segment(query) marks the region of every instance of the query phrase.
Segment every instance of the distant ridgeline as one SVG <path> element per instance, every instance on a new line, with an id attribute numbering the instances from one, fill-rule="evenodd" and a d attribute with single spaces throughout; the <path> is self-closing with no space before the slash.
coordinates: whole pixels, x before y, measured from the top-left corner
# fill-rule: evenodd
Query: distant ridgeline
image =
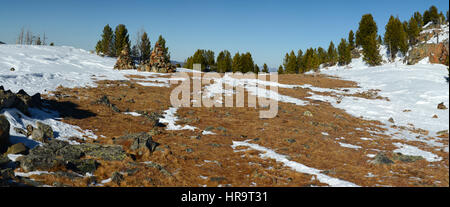
<path id="1" fill-rule="evenodd" d="M 158 40 L 155 45 L 152 51 L 151 47 L 151 43 L 147 34 L 145 31 L 138 32 L 137 37 L 138 37 L 136 43 L 130 48 L 131 42 L 130 43 L 128 32 L 125 25 L 121 24 L 115 28 L 115 32 L 113 32 L 111 27 L 107 24 L 104 28 L 103 33 L 95 48 L 96 53 L 103 56 L 118 57 L 117 63 L 115 64 L 114 68 L 119 70 L 130 69 L 137 69 L 141 71 L 156 72 L 168 73 L 169 72 L 175 72 L 176 67 L 170 62 L 170 54 L 167 47 L 165 46 L 166 40 L 160 35 Z M 135 67 L 137 63 L 139 67 Z"/>
<path id="2" fill-rule="evenodd" d="M 1 41 L 0 40 L 0 44 L 7 44 L 3 42 Z"/>

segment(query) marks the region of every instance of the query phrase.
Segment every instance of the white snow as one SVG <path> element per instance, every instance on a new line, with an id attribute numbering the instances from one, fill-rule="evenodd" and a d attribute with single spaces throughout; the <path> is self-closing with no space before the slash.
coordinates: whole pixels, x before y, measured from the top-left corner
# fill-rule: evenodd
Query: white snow
<path id="1" fill-rule="evenodd" d="M 33 117 L 28 117 L 15 108 L 8 109 L 1 109 L 0 114 L 6 115 L 5 116 L 11 125 L 10 130 L 10 140 L 12 144 L 18 143 L 20 142 L 24 143 L 27 147 L 32 148 L 37 145 L 42 144 L 21 134 L 18 134 L 13 128 L 20 128 L 26 130 L 26 125 L 31 125 L 36 128 L 36 122 L 38 121 L 51 126 L 54 132 L 55 139 L 63 140 L 67 141 L 72 144 L 79 144 L 74 141 L 68 140 L 68 138 L 73 137 L 77 137 L 81 139 L 85 139 L 84 136 L 93 139 L 97 139 L 97 136 L 90 131 L 86 130 L 83 130 L 77 126 L 71 125 L 57 120 L 59 116 L 57 112 L 49 111 L 44 111 L 39 109 L 31 108 L 29 110 L 32 116 Z"/>
<path id="2" fill-rule="evenodd" d="M 178 108 L 172 107 L 165 111 L 164 110 L 163 118 L 160 119 L 159 122 L 168 124 L 167 125 L 167 130 L 192 130 L 192 131 L 196 129 L 197 128 L 189 125 L 182 126 L 180 125 L 176 125 L 175 122 L 179 120 L 178 119 L 176 116 L 176 112 Z"/>
<path id="3" fill-rule="evenodd" d="M 405 155 L 418 156 L 424 157 L 423 158 L 430 162 L 441 161 L 442 159 L 442 157 L 440 157 L 432 153 L 425 151 L 422 150 L 414 146 L 411 146 L 406 144 L 398 143 L 394 143 L 395 146 L 400 147 L 392 152 L 401 153 Z"/>
<path id="4" fill-rule="evenodd" d="M 136 112 L 124 112 L 124 114 L 133 116 L 138 117 L 142 115 Z"/>
<path id="5" fill-rule="evenodd" d="M 406 65 L 399 63 L 391 63 L 380 66 L 373 67 L 369 67 L 359 61 L 359 59 L 354 59 L 351 64 L 351 69 L 340 67 L 331 67 L 327 70 L 321 70 L 322 73 L 340 77 L 346 80 L 356 81 L 363 90 L 376 89 L 382 90 L 377 95 L 389 98 L 390 101 L 382 100 L 371 100 L 362 98 L 350 97 L 343 97 L 340 104 L 335 103 L 334 99 L 330 97 L 320 97 L 328 100 L 335 107 L 340 108 L 357 117 L 362 116 L 366 119 L 374 120 L 378 120 L 389 126 L 393 124 L 387 121 L 391 116 L 394 120 L 396 125 L 407 126 L 410 122 L 417 128 L 425 129 L 430 131 L 432 135 L 441 130 L 448 129 L 449 121 L 449 115 L 448 110 L 438 110 L 437 105 L 442 102 L 449 107 L 449 86 L 445 78 L 449 75 L 446 66 L 438 64 L 426 64 Z M 434 114 L 439 115 L 437 119 L 431 118 Z M 409 108 L 411 112 L 406 113 L 402 111 Z"/>
<path id="6" fill-rule="evenodd" d="M 333 187 L 359 187 L 356 184 L 336 178 L 330 177 L 324 174 L 320 173 L 321 171 L 317 169 L 306 166 L 300 163 L 288 160 L 285 155 L 279 154 L 272 150 L 256 144 L 248 143 L 248 141 L 242 141 L 244 142 L 237 141 L 233 141 L 232 149 L 235 149 L 236 147 L 243 146 L 248 147 L 261 152 L 260 157 L 263 158 L 268 158 L 276 160 L 278 162 L 280 162 L 298 172 L 303 173 L 314 175 L 321 182 L 329 185 Z"/>
<path id="7" fill-rule="evenodd" d="M 14 92 L 24 89 L 28 94 L 45 93 L 55 90 L 60 85 L 67 87 L 74 87 L 95 86 L 95 80 L 130 80 L 124 75 L 133 75 L 152 76 L 156 78 L 137 80 L 138 84 L 145 86 L 164 87 L 169 87 L 169 77 L 164 78 L 167 74 L 147 72 L 142 72 L 135 70 L 113 70 L 116 58 L 102 57 L 84 50 L 66 46 L 45 46 L 23 45 L 0 45 L 0 85 Z M 9 71 L 13 66 L 16 71 Z M 141 82 L 143 81 L 152 81 L 150 82 Z"/>
<path id="8" fill-rule="evenodd" d="M 363 147 L 359 146 L 358 146 L 350 144 L 338 142 L 338 144 L 342 147 L 354 149 L 359 149 Z"/>
<path id="9" fill-rule="evenodd" d="M 18 158 L 24 156 L 21 154 L 8 154 L 7 156 L 11 161 L 16 162 L 16 161 Z"/>
<path id="10" fill-rule="evenodd" d="M 53 174 L 51 172 L 45 171 L 33 171 L 29 172 L 15 172 L 15 176 L 28 177 L 32 176 L 33 175 L 49 174 Z"/>

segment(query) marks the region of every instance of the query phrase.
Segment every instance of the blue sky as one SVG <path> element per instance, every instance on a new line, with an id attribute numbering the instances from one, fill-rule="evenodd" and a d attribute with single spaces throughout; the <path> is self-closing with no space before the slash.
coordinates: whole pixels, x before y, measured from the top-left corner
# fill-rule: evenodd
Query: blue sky
<path id="1" fill-rule="evenodd" d="M 251 52 L 255 61 L 259 65 L 266 63 L 271 67 L 277 67 L 281 64 L 285 53 L 294 50 L 321 46 L 327 48 L 331 40 L 337 45 L 341 37 L 347 38 L 349 30 L 357 30 L 359 20 L 363 14 L 371 13 L 378 25 L 380 35 L 384 33 L 384 27 L 390 15 L 398 16 L 405 21 L 416 11 L 422 12 L 435 4 L 440 11 L 446 12 L 450 6 L 447 0 L 374 0 L 370 1 L 354 0 L 315 0 L 311 1 L 265 0 L 167 0 L 163 1 L 143 0 L 27 0 L 7 0 L 0 3 L 0 41 L 13 44 L 22 27 L 29 28 L 33 33 L 41 35 L 45 32 L 50 41 L 58 45 L 68 45 L 92 51 L 99 39 L 104 25 L 109 24 L 113 27 L 119 24 L 126 24 L 132 41 L 134 41 L 137 30 L 143 29 L 149 33 L 153 45 L 160 33 L 166 40 L 173 60 L 183 61 L 198 49 L 210 49 L 216 52 L 226 49 L 232 53 L 239 52 Z"/>

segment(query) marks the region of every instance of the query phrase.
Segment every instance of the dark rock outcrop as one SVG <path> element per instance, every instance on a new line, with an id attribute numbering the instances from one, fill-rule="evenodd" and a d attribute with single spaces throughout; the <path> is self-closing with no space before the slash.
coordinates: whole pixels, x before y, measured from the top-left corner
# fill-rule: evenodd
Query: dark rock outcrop
<path id="1" fill-rule="evenodd" d="M 64 141 L 56 140 L 52 140 L 42 146 L 39 146 L 31 149 L 28 155 L 19 158 L 18 160 L 22 169 L 27 172 L 37 170 L 50 170 L 53 168 L 62 167 L 80 173 L 84 174 L 87 172 L 92 173 L 98 165 L 97 161 L 90 159 L 81 159 L 86 156 L 106 160 L 122 160 L 126 158 L 126 155 L 121 146 L 89 144 L 72 145 Z"/>
<path id="2" fill-rule="evenodd" d="M 4 90 L 3 86 L 0 86 L 0 110 L 4 108 L 15 108 L 27 115 L 30 115 L 29 111 L 27 110 L 31 107 L 40 107 L 41 105 L 41 98 L 39 93 L 36 94 L 32 96 L 29 96 L 25 91 L 21 90 L 19 92 L 15 93 L 14 93 L 9 90 Z"/>
<path id="3" fill-rule="evenodd" d="M 6 151 L 6 150 L 10 144 L 9 138 L 10 124 L 9 122 L 4 115 L 0 115 L 0 154 Z"/>
<path id="4" fill-rule="evenodd" d="M 136 151 L 141 155 L 147 150 L 150 152 L 154 152 L 157 146 L 160 144 L 154 141 L 153 141 L 152 137 L 148 133 L 142 132 L 143 133 L 138 133 L 126 135 L 118 138 L 114 140 L 114 143 L 121 144 L 125 143 L 126 142 L 131 143 L 130 148 L 130 150 L 135 151 Z"/>

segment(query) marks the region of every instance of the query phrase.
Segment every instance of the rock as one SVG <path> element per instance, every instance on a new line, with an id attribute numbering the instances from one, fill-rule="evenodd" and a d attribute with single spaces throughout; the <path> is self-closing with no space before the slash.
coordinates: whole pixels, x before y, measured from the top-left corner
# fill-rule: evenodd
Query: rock
<path id="1" fill-rule="evenodd" d="M 51 127 L 52 126 L 50 126 L 38 121 L 37 123 L 36 121 L 37 129 L 43 132 L 44 138 L 44 139 L 51 138 L 53 139 L 54 137 L 53 131 Z"/>
<path id="2" fill-rule="evenodd" d="M 124 160 L 127 156 L 125 152 L 122 147 L 123 146 L 117 145 L 104 145 L 85 143 L 87 144 L 74 145 L 74 147 L 79 149 L 86 155 L 97 158 L 109 161 L 119 161 Z"/>
<path id="3" fill-rule="evenodd" d="M 402 155 L 404 154 L 399 153 L 395 153 L 393 157 L 394 160 L 398 160 L 404 162 L 414 162 L 418 160 L 423 160 L 424 158 L 420 156 Z"/>
<path id="4" fill-rule="evenodd" d="M 406 57 L 406 61 L 408 65 L 413 65 L 417 63 L 421 60 L 427 57 L 428 57 L 430 62 L 432 63 L 445 64 L 445 62 L 449 55 L 449 44 L 448 39 L 447 41 L 439 43 L 440 44 L 430 44 L 426 43 L 424 44 L 420 44 L 414 47 L 408 52 L 408 56 Z"/>
<path id="5" fill-rule="evenodd" d="M 118 113 L 122 112 L 113 104 L 112 104 L 106 95 L 103 95 L 101 98 L 94 102 L 94 104 L 101 104 L 105 105 L 109 107 L 114 111 Z"/>
<path id="6" fill-rule="evenodd" d="M 291 144 L 296 142 L 296 140 L 294 139 L 286 139 L 287 142 L 291 143 Z"/>
<path id="7" fill-rule="evenodd" d="M 112 175 L 111 180 L 118 185 L 120 185 L 120 183 L 124 180 L 124 176 L 120 173 L 118 172 L 114 172 Z"/>
<path id="8" fill-rule="evenodd" d="M 45 137 L 44 134 L 44 132 L 42 130 L 34 129 L 32 132 L 31 136 L 33 140 L 35 140 L 43 143 L 47 141 L 44 137 Z"/>
<path id="9" fill-rule="evenodd" d="M 128 45 L 125 45 L 123 50 L 121 52 L 114 67 L 114 69 L 122 70 L 127 69 L 136 69 L 136 67 L 134 64 L 134 62 L 129 53 L 129 50 Z"/>
<path id="10" fill-rule="evenodd" d="M 224 132 L 227 132 L 227 129 L 225 127 L 219 126 L 220 127 L 216 127 L 216 129 Z"/>
<path id="11" fill-rule="evenodd" d="M 442 101 L 439 105 L 438 103 L 437 109 L 444 110 L 448 109 L 447 108 Z"/>
<path id="12" fill-rule="evenodd" d="M 371 163 L 376 164 L 387 164 L 387 165 L 395 163 L 390 159 L 389 158 L 385 153 L 381 152 L 382 153 L 378 153 L 375 157 L 375 159 L 371 161 Z"/>
<path id="13" fill-rule="evenodd" d="M 4 108 L 15 108 L 22 112 L 23 114 L 30 115 L 28 108 L 33 107 L 37 107 L 41 106 L 41 104 L 40 95 L 35 95 L 31 98 L 25 91 L 21 90 L 17 93 L 14 93 L 9 90 L 5 91 L 3 87 L 0 87 L 0 110 Z"/>
<path id="14" fill-rule="evenodd" d="M 433 118 L 437 118 L 439 117 L 435 114 L 431 117 Z"/>
<path id="15" fill-rule="evenodd" d="M 388 120 L 389 122 L 394 123 L 396 122 L 394 120 L 391 116 Z"/>
<path id="16" fill-rule="evenodd" d="M 84 175 L 87 173 L 94 173 L 97 168 L 98 164 L 95 160 L 91 159 L 85 159 L 83 160 L 72 160 L 67 163 L 66 168 L 71 170 L 82 175 Z"/>
<path id="17" fill-rule="evenodd" d="M 159 171 L 167 176 L 172 176 L 172 174 L 168 171 L 161 165 L 157 163 L 150 161 L 145 163 L 147 167 L 150 167 L 158 169 Z"/>
<path id="18" fill-rule="evenodd" d="M 310 111 L 306 111 L 302 114 L 305 116 L 309 117 L 313 117 L 313 115 Z"/>
<path id="19" fill-rule="evenodd" d="M 9 70 L 11 71 L 15 71 L 15 68 L 13 67 Z"/>
<path id="20" fill-rule="evenodd" d="M 31 125 L 27 125 L 26 128 L 27 131 L 26 136 L 29 137 L 31 136 L 34 129 L 35 128 Z"/>
<path id="21" fill-rule="evenodd" d="M 9 137 L 10 137 L 9 133 L 10 129 L 10 124 L 6 117 L 4 115 L 0 115 L 0 153 L 4 153 L 10 144 Z"/>
<path id="22" fill-rule="evenodd" d="M 10 154 L 24 154 L 28 152 L 28 148 L 22 143 L 19 143 L 15 144 L 9 147 L 5 154 L 7 155 Z"/>
<path id="23" fill-rule="evenodd" d="M 20 165 L 24 171 L 47 170 L 60 166 L 79 172 L 87 172 L 97 166 L 97 164 L 87 160 L 80 161 L 82 157 L 86 156 L 86 155 L 94 158 L 112 161 L 119 161 L 125 159 L 126 155 L 121 146 L 89 144 L 71 145 L 64 141 L 56 140 L 52 140 L 42 145 L 31 149 L 28 155 L 19 158 Z"/>
<path id="24" fill-rule="evenodd" d="M 27 131 L 21 128 L 19 128 L 15 127 L 14 130 L 16 133 L 21 134 L 27 136 Z"/>
<path id="25" fill-rule="evenodd" d="M 114 142 L 119 144 L 127 141 L 132 143 L 130 147 L 130 149 L 134 151 L 139 150 L 148 150 L 153 153 L 158 145 L 159 147 L 159 143 L 153 141 L 152 136 L 151 137 L 148 133 L 142 132 L 140 133 L 130 134 L 117 138 Z"/>
<path id="26" fill-rule="evenodd" d="M 1 168 L 9 164 L 10 163 L 10 159 L 5 155 L 0 155 L 0 168 Z"/>
<path id="27" fill-rule="evenodd" d="M 436 134 L 439 136 L 448 135 L 449 133 L 449 131 L 447 130 L 441 130 L 443 131 L 438 131 Z"/>

